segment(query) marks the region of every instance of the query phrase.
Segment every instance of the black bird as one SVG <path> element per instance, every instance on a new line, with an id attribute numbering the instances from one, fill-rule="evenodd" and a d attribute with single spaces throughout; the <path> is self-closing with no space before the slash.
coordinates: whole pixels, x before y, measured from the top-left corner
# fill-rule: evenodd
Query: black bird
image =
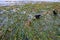
<path id="1" fill-rule="evenodd" d="M 56 17 L 57 14 L 58 13 L 54 10 L 53 9 L 53 13 Z"/>
<path id="2" fill-rule="evenodd" d="M 41 15 L 39 14 L 34 16 L 36 19 L 39 19 Z"/>

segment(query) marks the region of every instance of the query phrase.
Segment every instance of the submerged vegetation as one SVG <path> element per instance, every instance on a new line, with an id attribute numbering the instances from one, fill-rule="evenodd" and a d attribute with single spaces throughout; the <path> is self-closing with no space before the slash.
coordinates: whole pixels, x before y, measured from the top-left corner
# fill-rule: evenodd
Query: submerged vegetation
<path id="1" fill-rule="evenodd" d="M 38 3 L 34 4 L 30 3 L 28 4 L 26 4 L 22 6 L 12 6 L 4 7 L 0 7 L 0 40 L 60 40 L 60 3 L 47 3 L 49 4 L 45 3 L 40 3 L 42 4 Z M 34 19 L 34 15 L 37 15 L 35 14 L 40 14 L 41 15 L 40 19 Z M 57 15 L 58 16 L 54 16 L 52 10 L 52 9 L 56 9 Z"/>

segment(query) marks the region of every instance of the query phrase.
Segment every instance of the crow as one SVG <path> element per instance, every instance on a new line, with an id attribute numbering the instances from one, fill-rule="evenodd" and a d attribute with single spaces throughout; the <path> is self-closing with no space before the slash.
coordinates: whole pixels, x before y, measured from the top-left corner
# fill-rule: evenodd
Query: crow
<path id="1" fill-rule="evenodd" d="M 57 13 L 54 9 L 53 12 L 54 16 L 58 15 L 57 14 Z"/>
<path id="2" fill-rule="evenodd" d="M 39 14 L 34 16 L 36 19 L 39 19 L 41 15 Z"/>

